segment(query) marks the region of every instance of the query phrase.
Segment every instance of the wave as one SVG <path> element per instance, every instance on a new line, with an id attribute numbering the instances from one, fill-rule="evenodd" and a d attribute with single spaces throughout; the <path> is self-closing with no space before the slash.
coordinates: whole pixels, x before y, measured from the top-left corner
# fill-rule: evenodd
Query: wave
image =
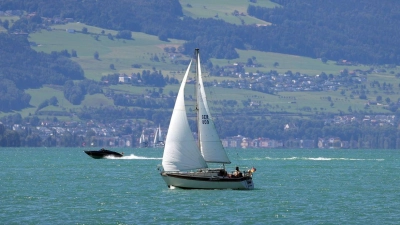
<path id="1" fill-rule="evenodd" d="M 338 158 L 320 157 L 297 157 L 281 158 L 277 158 L 265 157 L 265 159 L 270 160 L 304 160 L 321 161 L 329 161 L 333 160 L 350 161 L 384 161 L 384 159 L 367 159 L 349 158 Z"/>
<path id="2" fill-rule="evenodd" d="M 162 160 L 162 158 L 154 157 L 137 156 L 133 154 L 129 154 L 131 155 L 126 155 L 122 157 L 117 157 L 109 156 L 105 158 L 109 159 L 113 159 L 130 160 L 134 159 L 137 160 L 135 159 L 144 160 Z"/>

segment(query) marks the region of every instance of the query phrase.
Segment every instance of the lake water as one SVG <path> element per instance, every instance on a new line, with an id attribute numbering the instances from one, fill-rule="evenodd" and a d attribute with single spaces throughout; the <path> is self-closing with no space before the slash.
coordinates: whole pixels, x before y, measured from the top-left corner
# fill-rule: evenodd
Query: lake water
<path id="1" fill-rule="evenodd" d="M 0 224 L 400 224 L 400 150 L 306 150 L 302 149 L 294 150 L 283 149 L 260 150 L 227 149 L 232 163 L 226 169 L 233 170 L 236 165 L 244 169 L 245 166 L 258 168 L 254 175 L 255 190 L 248 191 L 226 190 L 196 190 L 168 189 L 158 172 L 157 165 L 161 164 L 162 149 L 111 149 L 125 152 L 125 157 L 118 159 L 93 159 L 86 155 L 81 148 L 0 148 Z"/>

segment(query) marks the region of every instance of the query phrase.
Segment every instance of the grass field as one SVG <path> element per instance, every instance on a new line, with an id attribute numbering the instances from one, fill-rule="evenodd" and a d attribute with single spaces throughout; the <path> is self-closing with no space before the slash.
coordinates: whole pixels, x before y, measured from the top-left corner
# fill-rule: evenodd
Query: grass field
<path id="1" fill-rule="evenodd" d="M 170 63 L 170 56 L 162 50 L 168 46 L 177 46 L 182 45 L 183 41 L 171 39 L 169 43 L 161 41 L 155 36 L 148 35 L 141 33 L 132 33 L 133 40 L 126 40 L 118 39 L 110 40 L 104 35 L 100 35 L 97 41 L 95 38 L 96 34 L 101 34 L 101 29 L 96 28 L 79 23 L 73 23 L 65 25 L 60 25 L 53 27 L 57 30 L 49 31 L 43 31 L 30 35 L 30 40 L 35 42 L 39 45 L 33 48 L 37 51 L 42 51 L 48 53 L 52 51 L 58 51 L 66 49 L 70 51 L 73 49 L 77 51 L 78 58 L 73 58 L 73 60 L 79 63 L 85 71 L 85 76 L 89 79 L 98 80 L 105 75 L 115 73 L 124 73 L 129 74 L 133 72 L 140 72 L 143 70 L 150 70 L 154 68 L 166 71 L 179 71 L 184 67 Z M 87 27 L 89 32 L 94 32 L 89 34 L 75 33 L 72 34 L 65 31 L 67 29 L 74 29 L 80 32 L 83 27 Z M 156 62 L 149 60 L 153 55 L 157 55 L 161 60 L 162 56 L 166 62 Z M 131 64 L 141 64 L 143 67 L 139 69 L 132 68 Z M 99 60 L 94 59 L 94 54 L 97 50 L 99 54 Z M 114 64 L 115 70 L 110 69 L 110 64 Z M 104 33 L 115 33 L 117 32 L 108 30 Z"/>
<path id="2" fill-rule="evenodd" d="M 241 25 L 243 20 L 243 24 L 260 24 L 269 25 L 270 23 L 247 15 L 247 8 L 249 4 L 265 7 L 274 7 L 278 5 L 267 0 L 258 0 L 257 3 L 250 3 L 249 1 L 241 0 L 204 0 L 200 1 L 194 0 L 180 0 L 181 5 L 185 16 L 188 16 L 194 18 L 210 18 L 221 19 L 229 23 Z M 236 16 L 231 14 L 236 10 L 240 14 Z"/>
<path id="3" fill-rule="evenodd" d="M 11 27 L 15 21 L 19 20 L 19 17 L 17 16 L 0 16 L 0 19 L 3 23 L 6 20 L 10 21 L 9 22 L 9 27 Z M 0 32 L 6 32 L 8 31 L 4 28 L 2 23 L 0 23 Z"/>

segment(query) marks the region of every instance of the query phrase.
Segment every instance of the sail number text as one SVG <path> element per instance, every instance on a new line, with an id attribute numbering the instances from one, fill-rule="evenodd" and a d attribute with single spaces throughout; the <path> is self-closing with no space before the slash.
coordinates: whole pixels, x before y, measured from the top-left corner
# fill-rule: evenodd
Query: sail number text
<path id="1" fill-rule="evenodd" d="M 202 124 L 209 124 L 209 120 L 208 115 L 202 115 Z"/>

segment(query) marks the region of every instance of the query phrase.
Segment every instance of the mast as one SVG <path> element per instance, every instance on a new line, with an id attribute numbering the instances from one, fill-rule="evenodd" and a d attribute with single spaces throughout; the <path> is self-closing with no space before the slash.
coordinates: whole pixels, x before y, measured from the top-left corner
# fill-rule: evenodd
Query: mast
<path id="1" fill-rule="evenodd" d="M 195 48 L 195 58 L 196 62 L 195 71 L 196 71 L 195 78 L 195 95 L 193 96 L 196 96 L 196 119 L 197 129 L 198 143 L 199 149 L 201 149 L 200 134 L 200 129 L 199 122 L 200 124 L 199 111 L 199 99 L 197 96 L 199 81 L 199 48 Z"/>

